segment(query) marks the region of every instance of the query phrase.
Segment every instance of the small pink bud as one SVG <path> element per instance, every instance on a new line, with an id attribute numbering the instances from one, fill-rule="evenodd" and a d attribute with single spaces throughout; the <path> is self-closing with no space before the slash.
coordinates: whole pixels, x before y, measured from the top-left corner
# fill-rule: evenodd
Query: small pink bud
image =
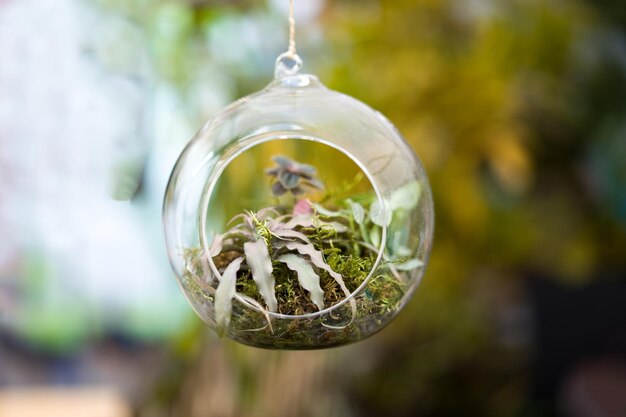
<path id="1" fill-rule="evenodd" d="M 294 215 L 302 215 L 311 214 L 313 213 L 313 209 L 310 203 L 307 199 L 300 199 L 302 200 L 298 200 L 296 204 L 294 205 L 293 212 Z"/>

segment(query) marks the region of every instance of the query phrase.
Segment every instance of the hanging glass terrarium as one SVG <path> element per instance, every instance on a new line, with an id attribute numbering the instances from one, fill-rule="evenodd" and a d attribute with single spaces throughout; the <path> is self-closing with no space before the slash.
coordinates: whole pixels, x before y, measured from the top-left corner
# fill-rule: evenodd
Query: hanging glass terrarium
<path id="1" fill-rule="evenodd" d="M 182 290 L 198 315 L 219 333 L 245 344 L 265 348 L 310 349 L 334 346 L 361 340 L 381 329 L 399 313 L 420 283 L 430 251 L 434 217 L 431 193 L 425 171 L 412 149 L 384 116 L 353 98 L 325 88 L 315 76 L 300 73 L 301 62 L 292 43 L 290 51 L 277 58 L 275 78 L 264 90 L 236 101 L 205 124 L 185 148 L 172 173 L 164 201 L 164 225 L 169 258 Z"/>

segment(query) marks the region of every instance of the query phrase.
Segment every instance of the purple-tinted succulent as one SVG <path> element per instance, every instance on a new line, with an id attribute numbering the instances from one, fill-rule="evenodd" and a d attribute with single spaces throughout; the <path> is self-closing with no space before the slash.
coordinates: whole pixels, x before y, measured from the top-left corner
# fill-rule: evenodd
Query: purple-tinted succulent
<path id="1" fill-rule="evenodd" d="M 316 178 L 317 171 L 313 166 L 296 162 L 284 156 L 273 156 L 272 160 L 278 165 L 264 171 L 273 178 L 272 193 L 277 197 L 289 192 L 295 196 L 303 195 L 309 189 L 323 189 L 324 187 L 321 181 Z"/>

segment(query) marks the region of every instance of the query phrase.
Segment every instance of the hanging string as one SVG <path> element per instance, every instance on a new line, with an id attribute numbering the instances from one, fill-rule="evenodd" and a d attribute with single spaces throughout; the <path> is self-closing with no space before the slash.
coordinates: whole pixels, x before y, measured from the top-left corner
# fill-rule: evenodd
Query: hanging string
<path id="1" fill-rule="evenodd" d="M 302 61 L 296 52 L 295 29 L 294 6 L 294 0 L 289 0 L 289 47 L 287 51 L 278 56 L 275 67 L 275 77 L 280 78 L 291 75 L 297 74 L 302 66 Z"/>
<path id="2" fill-rule="evenodd" d="M 288 53 L 293 56 L 296 55 L 295 29 L 294 6 L 294 0 L 290 0 L 289 7 L 289 46 Z"/>

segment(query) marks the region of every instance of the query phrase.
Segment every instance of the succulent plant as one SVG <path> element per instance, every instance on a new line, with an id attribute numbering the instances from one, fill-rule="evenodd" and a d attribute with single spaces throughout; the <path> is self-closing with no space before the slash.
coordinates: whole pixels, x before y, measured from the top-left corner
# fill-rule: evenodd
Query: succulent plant
<path id="1" fill-rule="evenodd" d="M 317 174 L 317 170 L 313 166 L 296 162 L 285 156 L 277 155 L 272 158 L 277 165 L 264 172 L 273 178 L 272 185 L 272 193 L 277 197 L 289 192 L 295 196 L 299 196 L 305 193 L 309 189 L 323 190 L 324 186 L 322 182 L 316 178 Z"/>

